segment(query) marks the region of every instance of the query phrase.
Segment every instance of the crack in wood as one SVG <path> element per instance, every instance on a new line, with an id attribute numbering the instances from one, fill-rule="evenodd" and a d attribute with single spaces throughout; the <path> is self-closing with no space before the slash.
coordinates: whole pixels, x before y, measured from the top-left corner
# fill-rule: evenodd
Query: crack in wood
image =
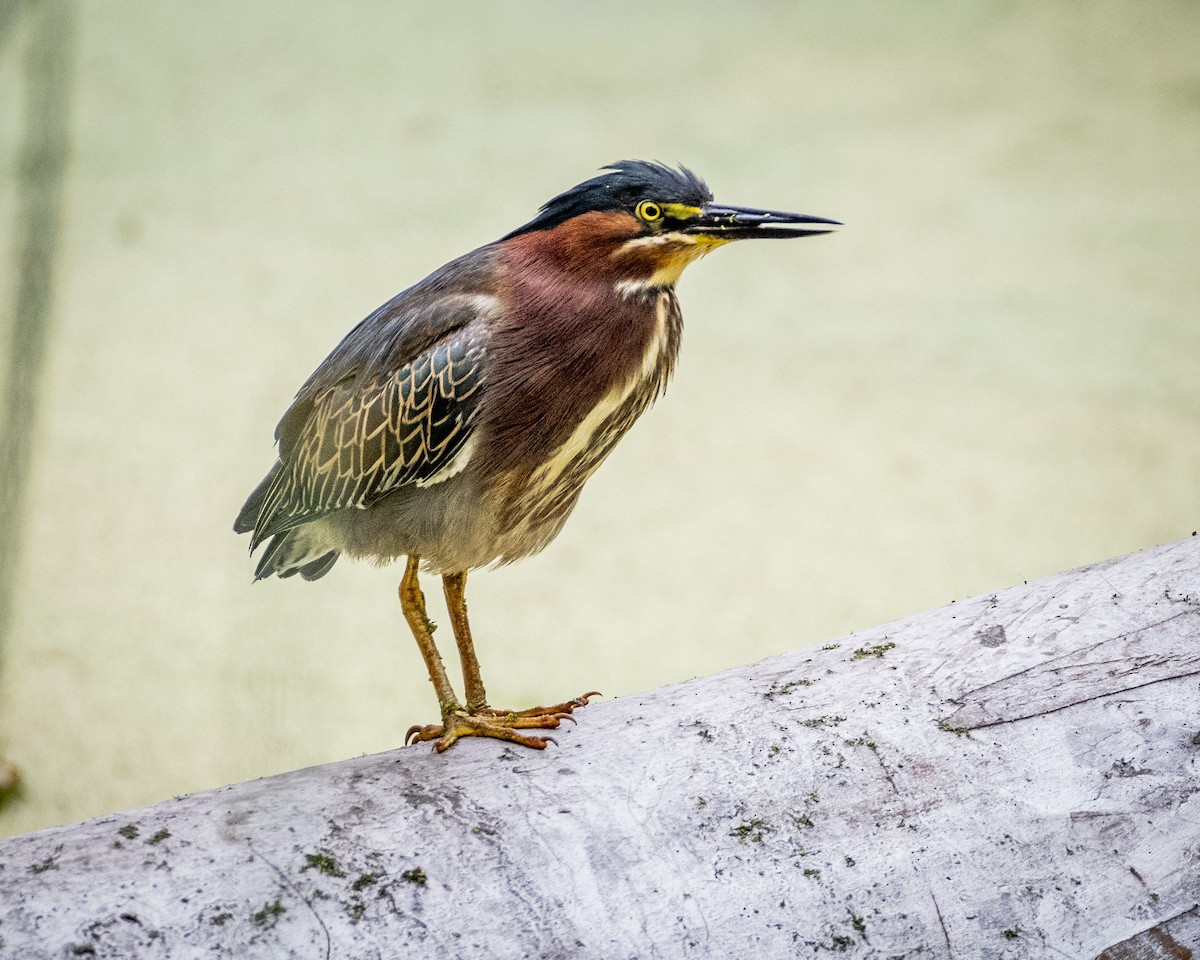
<path id="1" fill-rule="evenodd" d="M 979 729 L 1050 714 L 1066 708 L 1161 682 L 1200 674 L 1200 648 L 1185 641 L 1196 632 L 1180 621 L 1189 618 L 1200 619 L 1200 610 L 1190 608 L 1144 626 L 1025 669 L 956 697 L 963 705 L 945 720 L 953 729 Z M 1117 663 L 1122 669 L 1111 669 Z"/>
<path id="2" fill-rule="evenodd" d="M 254 855 L 263 861 L 278 877 L 281 883 L 301 902 L 306 906 L 318 923 L 323 933 L 325 942 L 325 951 L 324 960 L 331 960 L 332 952 L 332 943 L 329 930 L 324 921 L 309 898 L 305 896 L 278 866 L 260 852 L 247 838 L 244 842 Z"/>
<path id="3" fill-rule="evenodd" d="M 1200 905 L 1194 905 L 1130 937 L 1103 950 L 1094 960 L 1191 960 L 1194 956 L 1193 950 L 1179 941 L 1175 935 L 1187 936 L 1180 928 L 1188 921 L 1193 933 L 1196 922 L 1200 920 Z"/>
<path id="4" fill-rule="evenodd" d="M 953 947 L 949 937 L 947 927 L 935 895 L 930 890 L 930 894 L 944 939 L 949 957 L 954 955 Z"/>

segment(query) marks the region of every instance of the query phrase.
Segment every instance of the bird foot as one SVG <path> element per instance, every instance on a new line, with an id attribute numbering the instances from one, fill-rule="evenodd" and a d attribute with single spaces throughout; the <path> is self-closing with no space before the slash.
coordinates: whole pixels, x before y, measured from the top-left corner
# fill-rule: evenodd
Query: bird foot
<path id="1" fill-rule="evenodd" d="M 476 714 L 460 710 L 448 713 L 441 724 L 427 725 L 415 725 L 408 730 L 405 737 L 405 744 L 434 740 L 434 750 L 444 752 L 461 738 L 470 736 L 494 738 L 536 749 L 544 749 L 548 743 L 558 742 L 550 737 L 542 737 L 521 733 L 523 729 L 555 729 L 566 719 L 574 721 L 571 711 L 588 703 L 589 698 L 600 694 L 592 692 L 570 701 L 549 707 L 536 707 L 520 711 L 504 711 L 486 706 Z"/>
<path id="2" fill-rule="evenodd" d="M 550 729 L 558 727 L 562 720 L 570 716 L 566 713 L 521 717 L 516 716 L 474 715 L 456 711 L 447 715 L 440 725 L 417 725 L 410 728 L 405 737 L 405 744 L 434 740 L 434 748 L 438 753 L 447 750 L 462 737 L 486 737 L 503 740 L 536 749 L 544 749 L 547 743 L 554 742 L 553 738 L 533 736 L 521 733 L 520 729 Z"/>

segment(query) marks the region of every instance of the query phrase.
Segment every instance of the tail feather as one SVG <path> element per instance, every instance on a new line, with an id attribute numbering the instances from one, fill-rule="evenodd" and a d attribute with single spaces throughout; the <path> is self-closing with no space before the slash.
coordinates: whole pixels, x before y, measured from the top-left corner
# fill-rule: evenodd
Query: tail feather
<path id="1" fill-rule="evenodd" d="M 307 581 L 313 581 L 323 576 L 329 571 L 340 556 L 339 551 L 330 551 L 321 557 L 299 568 L 299 572 L 302 578 Z"/>
<path id="2" fill-rule="evenodd" d="M 305 580 L 315 580 L 327 573 L 339 557 L 340 551 L 328 549 L 305 524 L 271 536 L 256 568 L 255 579 L 260 580 L 274 575 L 285 578 L 298 574 Z M 253 533 L 251 551 L 256 547 L 261 537 L 258 527 L 263 505 L 274 480 L 282 468 L 282 464 L 278 461 L 249 496 L 235 520 L 233 529 L 237 533 Z"/>
<path id="3" fill-rule="evenodd" d="M 329 571 L 341 554 L 336 550 L 329 550 L 322 545 L 309 542 L 304 526 L 272 536 L 255 570 L 255 581 L 275 575 L 284 578 L 300 574 L 304 580 L 316 580 Z"/>
<path id="4" fill-rule="evenodd" d="M 273 467 L 251 493 L 242 507 L 235 521 L 233 529 L 238 534 L 255 531 L 260 513 L 268 491 L 282 468 L 282 463 L 277 460 Z"/>

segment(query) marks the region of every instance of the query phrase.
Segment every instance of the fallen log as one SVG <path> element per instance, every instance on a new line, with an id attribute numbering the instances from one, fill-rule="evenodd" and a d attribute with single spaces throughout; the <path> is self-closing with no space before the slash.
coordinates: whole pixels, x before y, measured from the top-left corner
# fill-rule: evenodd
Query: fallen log
<path id="1" fill-rule="evenodd" d="M 0 957 L 487 958 L 810 957 L 1158 958 L 1191 956 L 1200 940 L 1200 538 L 1194 538 L 973 599 L 726 673 L 590 707 L 543 753 L 469 740 L 438 756 L 422 745 L 245 783 L 0 842 Z"/>

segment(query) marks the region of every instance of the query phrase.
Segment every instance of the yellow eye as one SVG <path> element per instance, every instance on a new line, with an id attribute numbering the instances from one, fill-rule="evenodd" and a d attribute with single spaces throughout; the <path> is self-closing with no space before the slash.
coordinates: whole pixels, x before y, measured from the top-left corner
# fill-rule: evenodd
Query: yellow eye
<path id="1" fill-rule="evenodd" d="M 650 200 L 644 200 L 639 202 L 635 210 L 637 216 L 644 221 L 649 223 L 661 219 L 663 212 L 660 205 Z"/>

